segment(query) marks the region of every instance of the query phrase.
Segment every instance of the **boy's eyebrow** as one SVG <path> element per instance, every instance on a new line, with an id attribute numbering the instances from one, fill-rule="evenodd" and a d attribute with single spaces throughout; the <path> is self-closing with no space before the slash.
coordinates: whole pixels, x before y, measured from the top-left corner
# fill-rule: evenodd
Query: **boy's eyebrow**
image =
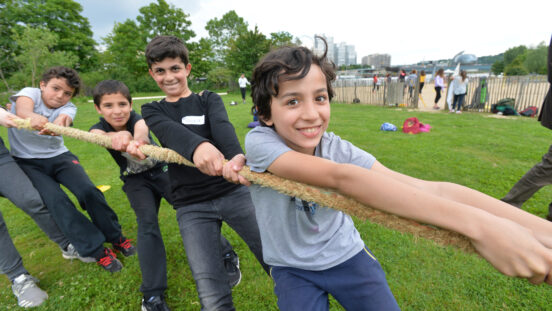
<path id="1" fill-rule="evenodd" d="M 283 97 L 290 97 L 297 96 L 301 94 L 300 92 L 292 91 L 293 92 L 288 92 L 281 95 Z M 315 90 L 315 93 L 326 92 L 327 92 L 327 88 L 325 87 L 323 88 L 322 88 Z"/>

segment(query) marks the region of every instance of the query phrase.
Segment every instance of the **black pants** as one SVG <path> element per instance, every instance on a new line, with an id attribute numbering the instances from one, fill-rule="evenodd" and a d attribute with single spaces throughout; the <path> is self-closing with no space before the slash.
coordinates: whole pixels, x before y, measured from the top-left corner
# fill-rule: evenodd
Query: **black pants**
<path id="1" fill-rule="evenodd" d="M 436 96 L 434 102 L 436 105 L 441 97 L 441 88 L 440 86 L 436 86 L 435 88 L 436 94 Z"/>
<path id="2" fill-rule="evenodd" d="M 501 199 L 503 201 L 519 208 L 542 187 L 552 184 L 552 144 L 547 153 L 543 155 L 541 162 L 536 164 L 527 172 L 524 175 L 513 187 L 505 197 Z M 552 203 L 549 204 L 548 213 L 549 218 L 552 218 Z"/>
<path id="3" fill-rule="evenodd" d="M 243 99 L 245 102 L 246 94 L 246 88 L 240 88 L 241 93 L 242 97 L 242 101 Z"/>
<path id="4" fill-rule="evenodd" d="M 101 191 L 96 188 L 76 158 L 70 151 L 54 157 L 43 159 L 36 158 L 30 159 L 14 158 L 22 169 L 27 175 L 40 194 L 46 206 L 52 215 L 59 228 L 74 246 L 81 256 L 92 257 L 98 257 L 103 250 L 103 243 L 108 242 L 112 243 L 117 242 L 122 237 L 121 228 L 116 214 L 107 203 Z M 86 210 L 91 219 L 91 221 L 77 209 L 65 192 L 61 189 L 60 184 L 65 186 L 74 194 L 82 208 Z"/>

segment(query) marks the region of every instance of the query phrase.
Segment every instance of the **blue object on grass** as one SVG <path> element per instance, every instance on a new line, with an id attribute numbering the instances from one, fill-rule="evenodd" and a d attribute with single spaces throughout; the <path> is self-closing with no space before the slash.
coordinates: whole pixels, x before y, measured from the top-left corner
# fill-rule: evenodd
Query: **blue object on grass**
<path id="1" fill-rule="evenodd" d="M 380 130 L 385 131 L 397 131 L 397 127 L 395 125 L 386 122 L 381 125 Z"/>

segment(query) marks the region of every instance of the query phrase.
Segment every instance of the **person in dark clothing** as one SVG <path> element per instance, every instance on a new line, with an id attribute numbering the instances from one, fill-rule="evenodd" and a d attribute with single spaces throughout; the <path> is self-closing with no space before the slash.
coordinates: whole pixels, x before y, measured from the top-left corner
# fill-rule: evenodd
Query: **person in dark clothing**
<path id="1" fill-rule="evenodd" d="M 513 187 L 501 200 L 519 208 L 541 188 L 552 183 L 552 144 L 547 153 L 542 156 L 542 161 L 533 166 Z M 543 126 L 552 130 L 552 37 L 548 50 L 547 66 L 548 70 L 548 81 L 551 85 L 545 98 L 538 119 Z M 548 207 L 548 212 L 547 219 L 552 222 L 552 201 Z"/>
<path id="2" fill-rule="evenodd" d="M 139 151 L 138 147 L 144 144 L 155 144 L 144 121 L 141 116 L 132 110 L 132 99 L 129 89 L 123 82 L 115 80 L 105 80 L 97 84 L 93 92 L 93 97 L 96 110 L 101 116 L 99 122 L 90 128 L 90 132 L 111 137 L 112 143 L 112 149 L 107 149 L 120 168 L 120 178 L 124 182 L 123 189 L 135 213 L 138 226 L 138 255 L 142 277 L 142 284 L 140 289 L 143 293 L 142 310 L 169 310 L 164 298 L 164 293 L 167 288 L 166 253 L 158 222 L 158 213 L 162 197 L 171 204 L 169 178 L 166 164 L 146 157 Z M 221 242 L 223 246 L 223 257 L 232 287 L 238 284 L 241 277 L 241 273 L 238 266 L 233 265 L 238 259 L 229 242 L 221 235 Z"/>
<path id="3" fill-rule="evenodd" d="M 259 230 L 252 201 L 249 191 L 246 187 L 228 182 L 221 176 L 225 158 L 235 161 L 245 157 L 232 125 L 229 120 L 222 99 L 216 94 L 205 90 L 201 95 L 193 93 L 188 87 L 187 78 L 191 69 L 187 49 L 181 40 L 173 36 L 158 36 L 147 45 L 146 54 L 150 75 L 165 94 L 165 98 L 158 102 L 152 102 L 142 106 L 142 114 L 147 125 L 159 140 L 162 146 L 173 150 L 194 163 L 195 167 L 175 164 L 169 164 L 168 169 L 175 209 L 184 246 L 203 310 L 234 310 L 231 288 L 221 258 L 223 249 L 220 240 L 220 231 L 223 220 L 236 231 L 247 244 L 268 274 L 268 268 L 262 258 L 262 249 Z"/>

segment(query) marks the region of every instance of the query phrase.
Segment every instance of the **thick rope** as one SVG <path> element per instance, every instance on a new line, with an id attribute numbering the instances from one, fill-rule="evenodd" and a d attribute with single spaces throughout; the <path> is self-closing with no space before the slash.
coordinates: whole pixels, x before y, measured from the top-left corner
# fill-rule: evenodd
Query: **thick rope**
<path id="1" fill-rule="evenodd" d="M 442 246 L 452 245 L 466 252 L 476 252 L 469 239 L 461 234 L 432 226 L 423 225 L 411 220 L 368 207 L 353 199 L 342 195 L 331 190 L 308 185 L 276 176 L 270 173 L 259 173 L 253 172 L 245 165 L 239 174 L 251 182 L 261 186 L 271 188 L 289 196 L 296 197 L 309 202 L 315 202 L 322 206 L 326 206 L 383 226 L 400 232 L 412 234 L 416 237 L 420 237 L 432 240 Z M 65 127 L 46 122 L 44 128 L 53 133 L 74 138 L 79 140 L 96 144 L 106 148 L 111 148 L 111 138 L 105 135 L 92 133 L 73 128 Z M 145 155 L 160 161 L 191 166 L 195 165 L 171 149 L 150 145 L 143 145 L 138 148 Z M 18 128 L 33 130 L 30 125 L 30 120 L 15 119 Z"/>

